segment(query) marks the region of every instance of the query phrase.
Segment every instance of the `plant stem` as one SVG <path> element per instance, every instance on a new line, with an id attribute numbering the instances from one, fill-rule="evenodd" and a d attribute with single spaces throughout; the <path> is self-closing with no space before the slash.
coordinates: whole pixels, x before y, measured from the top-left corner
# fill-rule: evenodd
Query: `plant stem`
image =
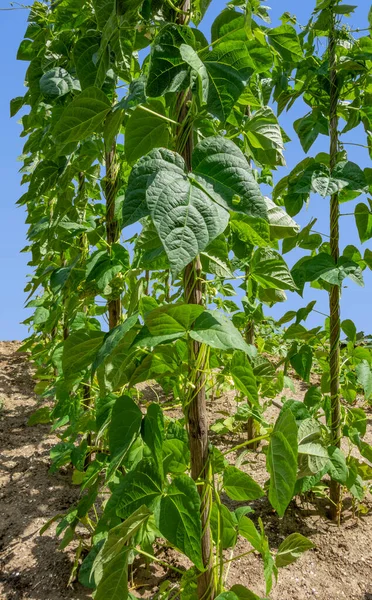
<path id="1" fill-rule="evenodd" d="M 113 142 L 112 148 L 105 153 L 106 177 L 105 187 L 106 205 L 106 235 L 108 244 L 111 251 L 111 247 L 119 238 L 120 234 L 118 224 L 115 218 L 115 202 L 117 179 L 116 152 L 116 143 Z M 120 298 L 111 299 L 108 303 L 108 314 L 109 328 L 110 330 L 118 325 L 121 319 L 121 303 Z"/>
<path id="2" fill-rule="evenodd" d="M 340 381 L 340 351 L 339 347 L 340 335 L 340 287 L 332 284 L 329 295 L 330 317 L 330 355 L 329 359 L 330 373 L 331 419 L 331 429 L 332 443 L 339 448 L 341 439 Z M 338 88 L 336 57 L 336 45 L 335 16 L 331 6 L 331 24 L 329 34 L 330 93 L 330 167 L 331 173 L 336 166 L 338 146 L 338 120 L 337 111 L 339 95 Z M 330 208 L 330 248 L 332 257 L 337 264 L 339 257 L 339 202 L 338 193 L 331 195 Z M 340 484 L 332 480 L 330 486 L 331 507 L 330 512 L 332 520 L 337 521 L 340 507 Z"/>
<path id="3" fill-rule="evenodd" d="M 210 471 L 208 437 L 208 420 L 206 408 L 205 369 L 205 354 L 201 344 L 190 338 L 188 342 L 190 399 L 187 403 L 186 414 L 188 428 L 190 451 L 191 475 L 194 481 L 201 480 L 202 485 L 197 486 L 201 500 L 201 523 L 202 529 L 201 548 L 203 565 L 205 570 L 198 575 L 198 599 L 203 600 L 213 600 L 215 596 L 215 590 L 213 566 L 212 540 L 210 527 L 211 493 L 211 487 L 208 483 L 211 477 Z M 192 171 L 193 129 L 189 119 L 189 103 L 192 99 L 190 91 L 186 93 L 180 92 L 177 99 L 177 107 L 178 111 L 177 120 L 183 126 L 178 128 L 177 139 L 180 145 L 179 149 L 185 161 L 188 171 Z M 184 295 L 186 303 L 203 305 L 203 297 L 202 268 L 199 256 L 193 262 L 186 266 L 184 273 Z M 182 13 L 178 13 L 176 19 L 177 23 L 183 25 L 187 20 L 187 15 L 190 11 L 191 0 L 185 0 L 181 6 Z"/>

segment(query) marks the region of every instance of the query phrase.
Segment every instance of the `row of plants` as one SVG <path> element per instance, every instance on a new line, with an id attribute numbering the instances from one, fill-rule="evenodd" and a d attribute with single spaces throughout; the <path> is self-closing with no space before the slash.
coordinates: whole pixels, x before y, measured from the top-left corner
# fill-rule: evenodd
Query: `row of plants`
<path id="1" fill-rule="evenodd" d="M 158 562 L 178 576 L 162 584 L 157 598 L 255 600 L 258 594 L 238 584 L 227 590 L 227 573 L 240 535 L 261 555 L 267 597 L 279 571 L 314 545 L 299 533 L 291 533 L 273 554 L 262 521 L 251 515 L 251 502 L 266 497 L 280 518 L 293 498 L 313 490 L 329 496 L 331 518 L 339 521 L 345 492 L 361 504 L 372 477 L 372 448 L 364 439 L 368 417 L 357 398 L 363 393 L 366 406 L 372 395 L 371 349 L 352 321 L 340 319 L 340 294 L 345 277 L 362 286 L 364 269 L 372 267 L 371 252 L 348 245 L 340 253 L 338 227 L 340 205 L 367 193 L 372 184 L 371 172 L 348 160 L 341 135 L 362 124 L 371 147 L 369 96 L 372 43 L 370 35 L 356 35 L 342 20 L 356 8 L 333 0 L 318 0 L 309 24 L 301 26 L 286 12 L 279 27 L 271 27 L 267 8 L 259 0 L 230 2 L 214 20 L 208 39 L 199 27 L 210 2 L 197 0 L 179 2 L 151 0 L 35 1 L 17 58 L 29 61 L 25 96 L 11 100 L 11 115 L 28 106 L 21 119 L 25 141 L 22 172 L 29 189 L 18 202 L 27 207 L 32 274 L 26 289 L 33 314 L 26 322 L 32 332 L 22 346 L 35 365 L 36 390 L 42 404 L 29 423 L 50 422 L 61 441 L 51 450 L 52 472 L 72 464 L 72 481 L 81 488 L 80 500 L 63 515 L 56 515 L 42 530 L 56 522 L 62 549 L 73 542 L 77 554 L 71 577 L 92 588 L 95 599 L 116 600 L 132 597 L 131 577 L 139 560 Z M 307 157 L 281 180 L 275 173 L 285 166 L 284 147 L 289 140 L 277 117 L 298 99 L 304 100 L 309 112 L 293 124 L 306 154 L 319 135 L 330 136 L 330 152 Z M 276 323 L 264 313 L 264 308 L 286 300 L 286 290 L 302 294 L 307 283 L 330 294 L 330 311 L 323 325 L 308 330 L 304 325 L 316 302 L 287 313 Z M 314 193 L 330 199 L 330 236 L 314 232 L 314 219 L 301 231 L 294 218 Z M 206 404 L 227 390 L 236 389 L 237 411 L 209 423 Z M 265 453 L 268 483 L 262 488 L 249 473 L 246 458 L 261 442 L 260 451 Z M 362 244 L 372 237 L 372 206 L 364 201 L 355 206 L 355 221 Z M 191 568 L 185 571 L 157 556 L 164 544 L 187 557 Z M 293 383 L 290 371 L 309 385 L 303 403 L 290 399 Z M 244 432 L 247 439 L 222 451 L 215 435 Z M 265 410 L 278 395 L 284 400 L 274 425 L 265 418 Z M 289 270 L 283 255 L 299 248 L 308 252 Z M 318 50 L 319 38 L 329 41 L 323 55 Z M 242 302 L 235 302 L 238 285 L 245 293 Z M 157 401 L 149 402 L 146 392 L 150 386 Z M 271 199 L 262 194 L 262 187 L 272 187 Z M 230 501 L 241 504 L 232 511 Z"/>

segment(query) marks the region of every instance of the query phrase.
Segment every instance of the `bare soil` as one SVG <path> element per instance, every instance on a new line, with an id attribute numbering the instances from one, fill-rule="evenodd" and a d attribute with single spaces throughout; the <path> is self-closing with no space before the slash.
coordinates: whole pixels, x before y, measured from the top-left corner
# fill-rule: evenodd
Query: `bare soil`
<path id="1" fill-rule="evenodd" d="M 48 425 L 27 426 L 28 417 L 36 410 L 38 398 L 33 394 L 32 371 L 24 355 L 17 353 L 19 342 L 0 342 L 0 418 L 0 600 L 81 600 L 92 597 L 90 591 L 75 583 L 67 587 L 73 563 L 73 549 L 60 551 L 53 527 L 40 537 L 39 532 L 44 523 L 56 514 L 65 512 L 78 499 L 79 489 L 71 484 L 71 472 L 66 469 L 52 475 L 48 472 L 50 464 L 49 450 L 58 441 Z M 280 571 L 278 583 L 271 595 L 272 600 L 334 600 L 338 599 L 359 600 L 372 600 L 372 504 L 369 497 L 365 503 L 369 511 L 365 516 L 354 517 L 349 498 L 345 500 L 344 518 L 340 528 L 327 521 L 325 500 L 302 505 L 292 502 L 283 520 L 278 518 L 265 499 L 253 503 L 254 519 L 262 518 L 273 550 L 289 534 L 296 531 L 310 538 L 315 545 L 314 549 L 304 554 L 299 561 Z M 254 553 L 231 564 L 227 584 L 241 583 L 264 597 L 262 560 Z M 172 574 L 159 567 L 150 566 L 150 571 L 138 565 L 134 573 L 135 594 L 141 598 L 151 598 L 157 591 L 159 582 L 172 578 Z M 251 453 L 246 468 L 261 485 L 267 477 L 263 454 Z M 232 411 L 235 407 L 233 396 L 228 394 L 209 407 L 211 418 L 215 419 L 219 410 Z M 188 563 L 170 550 L 160 552 L 159 557 L 187 569 Z M 251 549 L 248 542 L 240 540 L 234 554 L 239 555 Z M 222 449 L 240 442 L 239 437 L 222 440 Z M 288 394 L 291 398 L 302 399 L 304 390 L 296 381 L 296 394 Z M 231 509 L 239 505 L 225 498 L 225 502 Z M 372 429 L 370 420 L 367 441 L 372 442 Z M 274 418 L 277 410 L 273 406 L 268 418 Z"/>

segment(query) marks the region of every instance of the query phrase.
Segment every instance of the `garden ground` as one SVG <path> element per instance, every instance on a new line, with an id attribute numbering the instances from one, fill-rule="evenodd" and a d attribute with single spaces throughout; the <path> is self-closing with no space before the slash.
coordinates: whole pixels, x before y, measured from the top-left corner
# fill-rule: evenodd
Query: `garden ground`
<path id="1" fill-rule="evenodd" d="M 65 512 L 78 498 L 79 489 L 71 484 L 71 471 L 65 468 L 56 474 L 49 474 L 49 451 L 58 439 L 50 431 L 50 425 L 27 426 L 28 419 L 37 406 L 37 398 L 34 393 L 31 368 L 24 355 L 17 353 L 19 342 L 0 342 L 0 600 L 81 600 L 92 597 L 90 592 L 77 583 L 67 586 L 73 563 L 73 550 L 60 551 L 52 528 L 40 537 L 39 532 L 44 523 L 56 514 Z M 296 530 L 313 540 L 316 547 L 301 557 L 299 561 L 280 571 L 279 581 L 271 596 L 273 600 L 339 600 L 372 600 L 372 503 L 370 497 L 365 506 L 369 513 L 355 517 L 346 501 L 343 524 L 340 528 L 328 522 L 324 516 L 326 507 L 322 501 L 300 506 L 294 502 L 290 505 L 284 518 L 279 520 L 266 500 L 255 501 L 253 520 L 262 517 L 272 548 L 276 549 L 284 537 Z M 227 584 L 241 583 L 264 597 L 262 561 L 254 552 L 231 565 Z M 135 596 L 151 598 L 156 594 L 158 583 L 173 576 L 161 568 L 151 566 L 151 572 L 137 564 L 133 574 Z M 263 454 L 252 454 L 247 468 L 261 485 L 266 477 Z M 213 405 L 214 419 L 218 410 L 231 411 L 235 403 L 231 396 L 224 396 Z M 171 550 L 164 552 L 159 549 L 158 557 L 188 568 L 187 562 L 179 563 Z M 240 554 L 249 551 L 249 543 L 241 539 L 234 552 Z M 368 443 L 372 443 L 372 411 L 369 411 Z M 303 392 L 296 382 L 296 394 L 290 397 L 301 399 Z M 239 439 L 225 439 L 225 447 L 239 443 Z"/>

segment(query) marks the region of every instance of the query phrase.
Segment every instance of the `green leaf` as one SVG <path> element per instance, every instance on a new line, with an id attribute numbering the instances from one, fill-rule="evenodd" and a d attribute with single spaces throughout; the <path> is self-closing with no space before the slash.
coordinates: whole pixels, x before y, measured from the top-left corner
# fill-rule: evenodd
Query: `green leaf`
<path id="1" fill-rule="evenodd" d="M 256 406 L 259 406 L 258 392 L 257 387 L 256 379 L 254 375 L 252 366 L 245 353 L 237 350 L 233 355 L 230 368 L 231 375 L 238 390 L 242 392 L 248 400 L 248 401 Z"/>
<path id="2" fill-rule="evenodd" d="M 162 449 L 164 438 L 164 419 L 162 410 L 158 404 L 152 403 L 148 408 L 143 421 L 143 438 L 145 442 L 150 449 L 155 462 L 160 470 L 161 475 L 163 475 L 162 466 L 163 454 Z"/>
<path id="3" fill-rule="evenodd" d="M 284 144 L 280 127 L 277 119 L 271 108 L 267 106 L 256 111 L 249 119 L 244 127 L 244 131 L 249 149 L 249 151 L 255 161 L 263 165 L 276 166 L 276 165 L 285 166 L 285 162 L 283 154 L 284 148 Z"/>
<path id="4" fill-rule="evenodd" d="M 292 237 L 298 234 L 300 230 L 300 226 L 280 207 L 275 204 L 272 200 L 265 196 L 265 200 L 270 230 L 270 235 L 272 239 L 283 239 Z"/>
<path id="5" fill-rule="evenodd" d="M 252 352 L 253 350 L 243 339 L 240 333 L 228 318 L 217 310 L 209 310 L 203 312 L 196 320 L 193 328 L 190 332 L 190 337 L 199 342 L 204 343 L 214 348 L 225 350 L 230 349 L 241 350 L 250 356 L 253 356 Z"/>
<path id="6" fill-rule="evenodd" d="M 192 4 L 193 14 L 192 21 L 198 28 L 198 26 L 200 22 L 203 18 L 211 2 L 211 0 L 193 0 Z"/>
<path id="7" fill-rule="evenodd" d="M 289 25 L 282 25 L 282 26 L 268 30 L 267 34 L 270 43 L 279 53 L 285 61 L 296 63 L 303 58 L 303 53 L 299 39 L 295 28 Z"/>
<path id="8" fill-rule="evenodd" d="M 312 112 L 309 113 L 303 117 L 295 121 L 293 125 L 295 130 L 299 137 L 303 150 L 307 153 L 317 138 L 319 134 L 328 135 L 329 126 L 328 121 L 319 109 L 313 108 Z"/>
<path id="9" fill-rule="evenodd" d="M 29 426 L 33 426 L 37 424 L 43 424 L 50 423 L 51 421 L 51 410 L 46 406 L 40 408 L 33 413 L 29 418 L 27 422 L 28 427 Z"/>
<path id="10" fill-rule="evenodd" d="M 134 469 L 127 473 L 115 492 L 117 499 L 117 505 L 116 509 L 117 515 L 124 519 L 129 517 L 135 511 L 144 505 L 153 512 L 157 512 L 162 492 L 162 481 L 153 461 L 149 459 L 142 459 Z"/>
<path id="11" fill-rule="evenodd" d="M 148 112 L 141 107 L 137 107 L 132 113 L 126 125 L 125 134 L 125 151 L 128 162 L 133 163 L 156 147 L 162 146 L 167 147 L 169 138 L 169 124 L 162 117 L 160 112 L 162 104 L 156 104 L 156 112 L 160 113 L 159 117 L 152 112 Z"/>
<path id="12" fill-rule="evenodd" d="M 372 371 L 370 366 L 367 360 L 364 360 L 356 366 L 356 371 L 358 382 L 363 388 L 366 400 L 370 399 L 372 395 Z"/>
<path id="13" fill-rule="evenodd" d="M 278 513 L 281 518 L 284 514 L 286 509 L 293 496 L 297 473 L 297 455 L 298 451 L 297 432 L 297 427 L 295 418 L 290 410 L 283 408 L 275 424 L 272 434 L 271 433 L 266 463 L 267 469 L 270 475 L 269 498 L 271 504 Z"/>
<path id="14" fill-rule="evenodd" d="M 97 62 L 97 58 L 100 47 L 101 37 L 95 33 L 92 33 L 78 38 L 75 43 L 73 49 L 73 57 L 76 69 L 76 72 L 83 90 L 92 86 L 100 87 L 103 85 L 109 65 L 109 57 L 107 53 L 102 54 Z"/>
<path id="15" fill-rule="evenodd" d="M 146 200 L 152 220 L 155 225 L 168 257 L 172 272 L 175 276 L 215 239 L 219 235 L 224 231 L 228 222 L 228 214 L 226 210 L 213 201 L 207 193 L 199 186 L 194 185 L 184 172 L 159 171 L 147 189 Z"/>
<path id="16" fill-rule="evenodd" d="M 236 40 L 224 41 L 215 46 L 212 51 L 205 53 L 201 56 L 209 77 L 208 102 L 207 101 L 208 110 L 222 122 L 225 122 L 239 97 L 243 92 L 254 70 L 254 66 L 248 52 L 246 44 L 242 41 Z"/>
<path id="17" fill-rule="evenodd" d="M 210 521 L 213 539 L 216 543 L 218 542 L 222 545 L 223 549 L 231 548 L 235 547 L 237 539 L 237 520 L 235 514 L 230 511 L 225 505 L 213 503 Z"/>
<path id="18" fill-rule="evenodd" d="M 148 312 L 145 316 L 145 323 L 151 334 L 155 336 L 162 335 L 166 336 L 176 334 L 183 334 L 187 332 L 195 321 L 205 310 L 202 306 L 190 304 L 176 303 L 178 304 L 165 305 Z"/>
<path id="19" fill-rule="evenodd" d="M 182 59 L 191 67 L 192 71 L 192 78 L 196 78 L 199 98 L 200 103 L 203 104 L 207 103 L 209 92 L 209 79 L 207 70 L 204 64 L 195 51 L 191 46 L 184 44 L 180 45 L 180 51 Z"/>
<path id="20" fill-rule="evenodd" d="M 128 557 L 130 549 L 128 542 L 148 520 L 151 514 L 145 506 L 142 506 L 124 522 L 110 530 L 107 538 L 103 546 L 95 558 L 92 569 L 94 576 L 94 581 L 97 587 L 94 597 L 99 600 L 122 600 L 128 596 Z"/>
<path id="21" fill-rule="evenodd" d="M 349 319 L 348 319 L 341 322 L 341 328 L 344 333 L 345 333 L 349 340 L 355 343 L 356 339 L 357 330 L 355 325 L 353 321 Z"/>
<path id="22" fill-rule="evenodd" d="M 222 137 L 207 137 L 195 147 L 192 158 L 193 175 L 197 182 L 210 196 L 216 202 L 226 209 L 246 214 L 256 218 L 267 220 L 266 203 L 245 157 L 241 151 L 233 142 Z"/>
<path id="23" fill-rule="evenodd" d="M 306 551 L 315 547 L 313 543 L 309 539 L 298 533 L 292 533 L 280 544 L 275 559 L 276 566 L 279 568 L 287 566 L 295 561 Z"/>
<path id="24" fill-rule="evenodd" d="M 366 204 L 360 203 L 355 207 L 355 219 L 358 231 L 359 237 L 362 244 L 372 238 L 372 212 Z"/>
<path id="25" fill-rule="evenodd" d="M 50 96 L 54 96 L 61 97 L 73 90 L 81 91 L 80 85 L 79 81 L 75 79 L 64 69 L 60 67 L 56 67 L 46 72 L 40 79 L 40 88 L 43 94 Z"/>
<path id="26" fill-rule="evenodd" d="M 233 238 L 233 249 L 236 254 L 238 253 L 245 256 L 250 250 L 249 246 L 255 246 L 264 247 L 270 245 L 270 230 L 269 223 L 263 219 L 257 219 L 248 215 L 244 215 L 240 213 L 232 213 L 230 217 L 229 227 L 236 238 L 238 238 L 238 246 Z"/>
<path id="27" fill-rule="evenodd" d="M 239 520 L 238 525 L 239 530 L 239 534 L 249 541 L 255 550 L 261 553 L 263 550 L 263 542 L 262 537 L 251 519 L 243 515 Z"/>
<path id="28" fill-rule="evenodd" d="M 251 266 L 251 276 L 254 279 L 264 287 L 271 288 L 296 291 L 297 287 L 295 281 L 294 281 L 286 263 L 279 253 L 273 250 L 266 248 L 258 248 L 253 255 Z"/>
<path id="29" fill-rule="evenodd" d="M 331 478 L 345 486 L 348 478 L 349 472 L 346 462 L 345 456 L 342 451 L 338 448 L 334 446 L 329 446 L 327 449 L 330 461 L 329 460 L 328 472 Z"/>
<path id="30" fill-rule="evenodd" d="M 165 171 L 176 176 L 184 175 L 185 165 L 181 156 L 167 149 L 159 148 L 142 157 L 133 168 L 130 175 L 123 205 L 123 226 L 127 226 L 134 223 L 143 217 L 148 216 L 150 212 L 147 206 L 146 197 L 146 192 L 148 187 L 158 172 Z"/>
<path id="31" fill-rule="evenodd" d="M 162 96 L 169 92 L 176 92 L 186 88 L 190 82 L 190 67 L 183 59 L 180 52 L 180 46 L 184 44 L 195 47 L 195 39 L 191 29 L 182 25 L 169 24 L 162 28 L 160 32 L 155 39 L 152 46 L 146 90 L 147 96 L 155 98 Z"/>
<path id="32" fill-rule="evenodd" d="M 300 347 L 299 351 L 294 354 L 290 356 L 290 363 L 291 365 L 304 381 L 309 381 L 310 377 L 313 359 L 313 352 L 310 346 L 305 344 Z"/>
<path id="33" fill-rule="evenodd" d="M 125 322 L 109 331 L 105 336 L 102 345 L 98 351 L 92 366 L 92 378 L 95 372 L 110 355 L 121 341 L 127 332 L 131 330 L 138 321 L 138 313 L 136 313 L 126 319 Z"/>
<path id="34" fill-rule="evenodd" d="M 223 476 L 223 483 L 226 494 L 233 500 L 246 501 L 254 500 L 263 496 L 264 492 L 262 488 L 247 474 L 235 467 L 230 466 L 225 469 Z"/>
<path id="35" fill-rule="evenodd" d="M 109 447 L 112 460 L 118 456 L 123 458 L 128 449 L 138 435 L 140 431 L 142 419 L 142 415 L 141 411 L 132 399 L 128 396 L 122 396 L 117 398 L 112 410 L 111 421 L 108 432 L 109 440 Z"/>
<path id="36" fill-rule="evenodd" d="M 93 362 L 97 352 L 102 343 L 105 333 L 100 331 L 78 330 L 79 331 L 72 332 L 63 344 L 62 366 L 65 377 L 69 377 L 76 374 L 85 369 Z"/>
<path id="37" fill-rule="evenodd" d="M 110 101 L 102 91 L 95 87 L 89 87 L 82 91 L 64 110 L 53 131 L 54 137 L 57 144 L 64 144 L 81 141 L 98 130 L 111 108 Z"/>
<path id="38" fill-rule="evenodd" d="M 161 499 L 158 528 L 161 533 L 167 540 L 186 555 L 194 564 L 199 570 L 203 570 L 203 563 L 201 551 L 201 541 L 200 498 L 194 481 L 186 475 L 180 475 L 174 479 L 166 491 L 165 496 Z"/>
<path id="39" fill-rule="evenodd" d="M 236 585 L 233 585 L 230 591 L 231 592 L 239 599 L 237 600 L 261 600 L 257 595 L 248 589 L 244 586 L 239 584 L 234 584 Z"/>

